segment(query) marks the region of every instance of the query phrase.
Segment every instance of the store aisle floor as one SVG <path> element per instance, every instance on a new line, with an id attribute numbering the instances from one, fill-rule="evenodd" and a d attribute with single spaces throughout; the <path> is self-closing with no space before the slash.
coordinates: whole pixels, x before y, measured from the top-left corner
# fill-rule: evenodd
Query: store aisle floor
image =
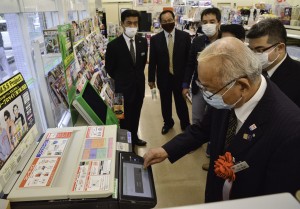
<path id="1" fill-rule="evenodd" d="M 172 164 L 167 160 L 161 163 L 152 166 L 154 176 L 157 198 L 158 202 L 156 208 L 170 207 L 195 204 L 204 203 L 204 194 L 207 172 L 201 169 L 203 163 L 207 163 L 209 160 L 205 155 L 206 144 L 199 149 L 187 155 L 176 162 L 177 163 Z M 181 132 L 179 120 L 176 114 L 174 103 L 173 101 L 173 118 L 175 122 L 174 128 L 170 130 L 168 134 L 164 135 L 161 134 L 161 130 L 163 123 L 161 112 L 159 93 L 157 92 L 159 98 L 154 102 L 151 97 L 151 92 L 147 84 L 146 87 L 146 92 L 140 121 L 139 134 L 140 138 L 148 142 L 146 147 L 138 147 L 136 151 L 141 157 L 150 148 L 159 147 Z M 189 102 L 189 110 L 191 113 L 191 106 Z"/>

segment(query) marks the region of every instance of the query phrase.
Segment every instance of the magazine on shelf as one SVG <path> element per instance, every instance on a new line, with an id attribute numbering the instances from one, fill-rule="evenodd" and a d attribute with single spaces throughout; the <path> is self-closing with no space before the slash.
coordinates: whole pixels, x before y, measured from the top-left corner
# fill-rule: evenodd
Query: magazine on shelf
<path id="1" fill-rule="evenodd" d="M 51 87 L 55 93 L 55 94 L 59 99 L 59 100 L 63 105 L 66 108 L 68 108 L 68 103 L 66 85 L 65 79 L 63 75 L 60 75 L 51 85 Z"/>
<path id="2" fill-rule="evenodd" d="M 58 30 L 56 29 L 50 29 L 46 30 L 43 30 L 44 41 L 46 50 L 46 53 L 60 53 L 60 48 L 58 34 Z"/>
<path id="3" fill-rule="evenodd" d="M 113 108 L 114 100 L 114 93 L 111 88 L 109 84 L 110 83 L 106 83 L 103 87 L 100 94 L 103 99 L 107 105 L 111 108 Z"/>
<path id="4" fill-rule="evenodd" d="M 100 91 L 101 92 L 103 85 L 103 81 L 100 75 L 100 72 L 96 72 L 96 74 L 95 72 L 91 80 L 92 81 L 90 81 L 93 86 L 97 91 L 100 95 Z"/>
<path id="5" fill-rule="evenodd" d="M 79 42 L 74 46 L 76 65 L 79 70 L 77 73 L 77 81 L 76 85 L 77 93 L 81 91 L 82 87 L 86 80 L 82 80 L 82 77 L 85 77 L 85 79 L 90 81 L 94 88 L 100 93 L 104 83 L 106 83 L 108 78 L 106 73 L 100 68 L 103 66 L 102 59 L 101 51 L 106 43 L 104 39 L 100 33 L 100 37 L 94 30 L 84 39 Z"/>
<path id="6" fill-rule="evenodd" d="M 61 63 L 56 66 L 55 67 L 55 68 L 48 72 L 47 76 L 46 77 L 47 85 L 49 94 L 52 101 L 55 107 L 58 107 L 61 102 L 55 91 L 52 87 L 52 84 L 55 83 L 58 78 L 63 75 L 63 68 L 62 63 Z"/>

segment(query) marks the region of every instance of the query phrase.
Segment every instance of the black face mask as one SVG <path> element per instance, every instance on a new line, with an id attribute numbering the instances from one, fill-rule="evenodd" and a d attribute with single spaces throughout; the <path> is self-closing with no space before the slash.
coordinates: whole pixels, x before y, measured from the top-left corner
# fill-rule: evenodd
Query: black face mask
<path id="1" fill-rule="evenodd" d="M 175 22 L 171 22 L 173 23 L 169 23 L 161 24 L 162 27 L 166 32 L 171 33 L 175 26 Z"/>

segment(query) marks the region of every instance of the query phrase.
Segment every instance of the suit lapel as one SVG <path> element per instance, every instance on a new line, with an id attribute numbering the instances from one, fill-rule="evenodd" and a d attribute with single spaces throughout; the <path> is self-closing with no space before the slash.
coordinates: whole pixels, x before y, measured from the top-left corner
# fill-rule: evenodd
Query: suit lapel
<path id="1" fill-rule="evenodd" d="M 289 72 L 290 71 L 286 70 L 290 68 L 291 58 L 287 55 L 286 59 L 284 60 L 280 66 L 279 66 L 271 77 L 270 79 L 277 84 L 278 83 L 283 83 L 288 82 L 288 81 L 290 78 L 288 74 Z"/>
<path id="2" fill-rule="evenodd" d="M 161 46 L 163 50 L 163 53 L 167 53 L 168 55 L 168 48 L 166 38 L 164 32 L 163 30 L 159 35 L 160 35 L 160 39 L 159 37 L 160 43 L 158 43 L 159 48 Z"/>
<path id="3" fill-rule="evenodd" d="M 271 109 L 272 107 L 272 97 L 270 88 L 270 83 L 271 82 L 267 81 L 267 88 L 265 93 L 262 98 L 246 120 L 238 132 L 233 139 L 231 144 L 229 145 L 228 150 L 228 151 L 232 152 L 233 156 L 236 157 L 243 153 L 248 149 L 250 148 L 261 139 L 262 134 L 264 133 L 265 127 L 267 127 L 270 119 L 268 114 L 266 114 L 265 110 L 267 109 Z"/>
<path id="4" fill-rule="evenodd" d="M 241 153 L 245 153 L 245 151 L 252 147 L 261 137 L 262 133 L 263 134 L 265 119 L 261 118 L 251 117 L 252 115 L 263 114 L 265 113 L 259 113 L 261 108 L 260 108 L 253 110 L 253 111 L 249 117 L 245 122 L 233 139 L 231 144 L 229 145 L 228 150 L 228 151 L 232 152 L 233 157 L 238 157 Z"/>
<path id="5" fill-rule="evenodd" d="M 136 55 L 136 65 L 138 65 L 140 61 L 140 57 L 142 52 L 141 51 L 141 45 L 142 43 L 139 37 L 137 36 L 136 35 L 135 40 Z"/>
<path id="6" fill-rule="evenodd" d="M 177 44 L 181 42 L 181 38 L 180 34 L 176 28 L 175 30 L 175 39 L 173 51 L 173 61 L 174 63 L 174 59 L 176 56 L 176 52 L 180 50 L 181 49 L 177 47 L 180 47 L 180 44 Z"/>

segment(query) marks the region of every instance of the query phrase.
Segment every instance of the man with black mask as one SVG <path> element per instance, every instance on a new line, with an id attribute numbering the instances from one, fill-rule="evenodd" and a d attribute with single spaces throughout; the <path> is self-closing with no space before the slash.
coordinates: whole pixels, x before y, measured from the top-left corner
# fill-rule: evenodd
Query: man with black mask
<path id="1" fill-rule="evenodd" d="M 185 100 L 181 93 L 182 91 L 182 84 L 191 43 L 191 39 L 188 33 L 175 29 L 175 20 L 174 13 L 169 10 L 165 10 L 160 14 L 159 18 L 163 31 L 153 36 L 150 42 L 150 55 L 148 79 L 149 85 L 151 89 L 155 87 L 155 81 L 157 78 L 157 85 L 160 92 L 162 114 L 164 122 L 161 133 L 166 134 L 174 125 L 174 121 L 172 117 L 172 94 L 173 92 L 177 114 L 180 120 L 180 126 L 183 131 L 186 127 L 190 125 L 187 105 Z"/>

